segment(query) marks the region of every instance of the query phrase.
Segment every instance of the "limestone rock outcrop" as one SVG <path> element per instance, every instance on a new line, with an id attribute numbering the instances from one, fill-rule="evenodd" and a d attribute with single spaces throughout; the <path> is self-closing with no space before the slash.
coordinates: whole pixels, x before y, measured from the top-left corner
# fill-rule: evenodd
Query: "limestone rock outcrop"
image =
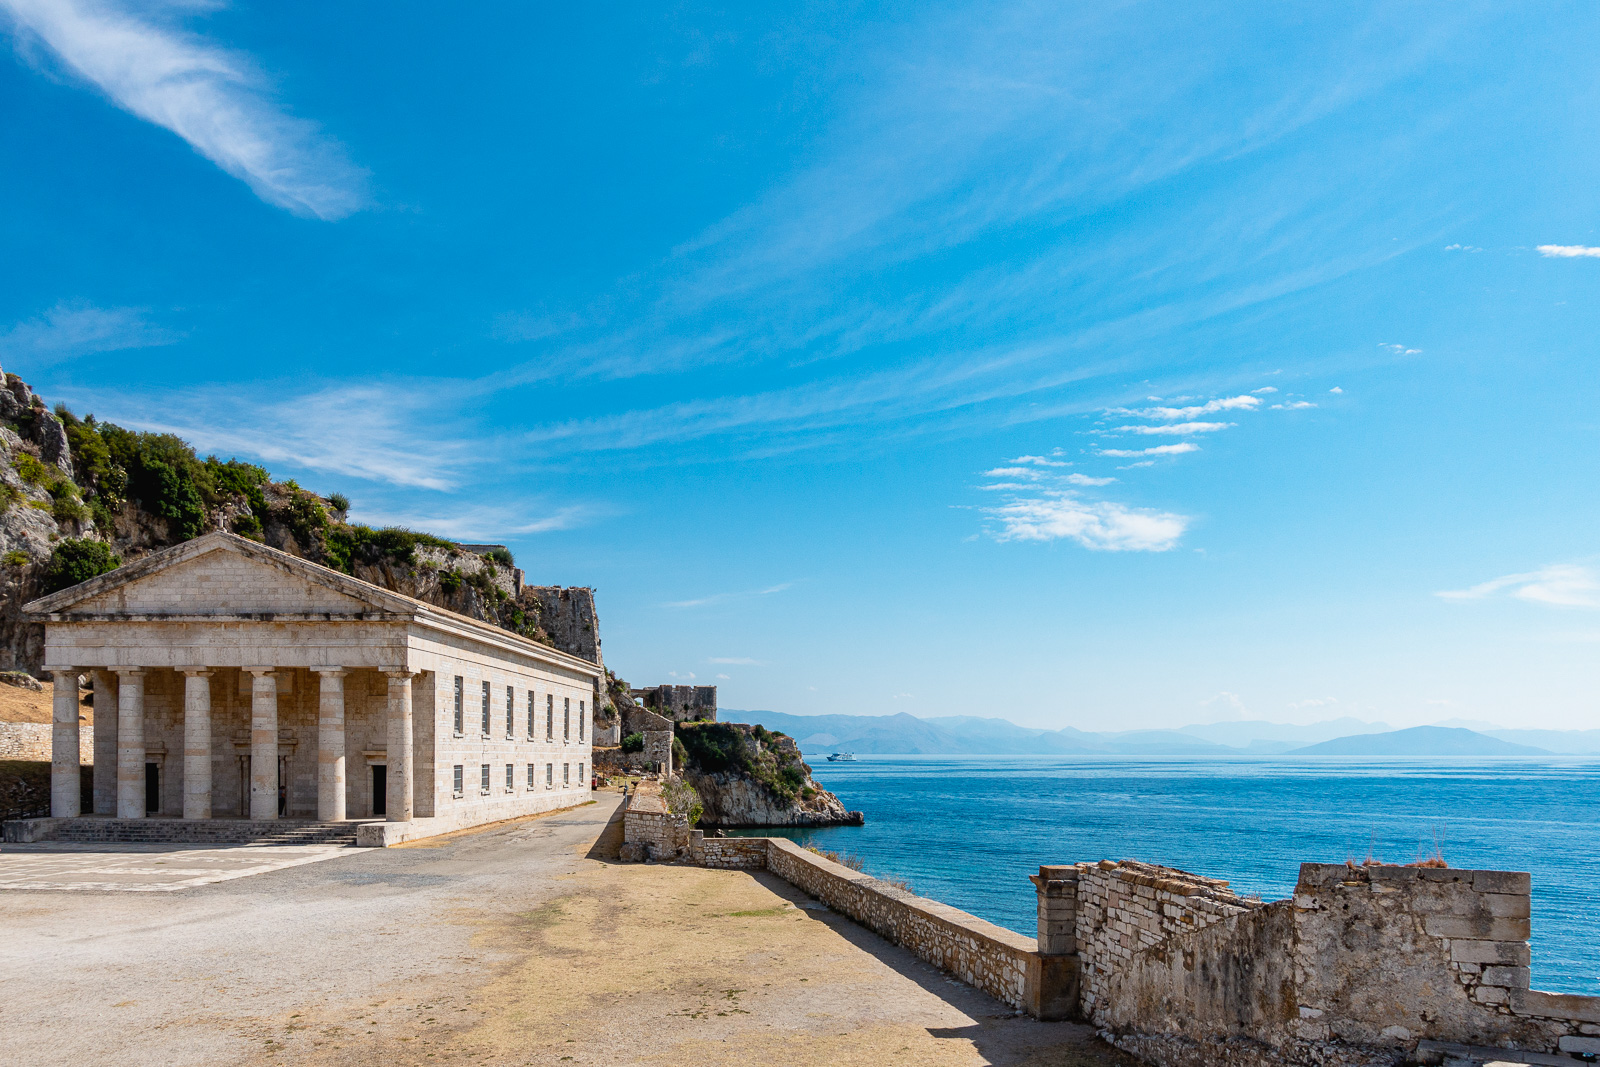
<path id="1" fill-rule="evenodd" d="M 677 724 L 677 747 L 681 747 L 681 777 L 699 793 L 704 809 L 700 823 L 707 828 L 806 827 L 861 825 L 862 813 L 848 811 L 835 795 L 815 783 L 794 739 L 756 725 L 707 722 L 686 722 Z"/>

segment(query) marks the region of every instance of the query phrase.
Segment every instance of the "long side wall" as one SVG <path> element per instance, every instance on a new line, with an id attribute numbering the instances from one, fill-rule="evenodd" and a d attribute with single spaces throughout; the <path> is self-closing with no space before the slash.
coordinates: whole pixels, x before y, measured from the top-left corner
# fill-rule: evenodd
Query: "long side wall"
<path id="1" fill-rule="evenodd" d="M 0 759 L 49 762 L 52 758 L 52 723 L 0 723 Z M 80 729 L 80 764 L 89 765 L 94 762 L 93 730 L 89 724 L 83 724 Z"/>

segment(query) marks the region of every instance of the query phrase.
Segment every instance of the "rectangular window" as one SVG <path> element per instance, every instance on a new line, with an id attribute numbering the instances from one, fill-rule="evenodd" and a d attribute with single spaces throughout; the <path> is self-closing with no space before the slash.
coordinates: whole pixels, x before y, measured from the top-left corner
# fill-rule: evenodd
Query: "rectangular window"
<path id="1" fill-rule="evenodd" d="M 578 766 L 578 781 L 581 789 L 586 783 L 584 771 L 585 765 L 581 762 Z"/>
<path id="2" fill-rule="evenodd" d="M 547 741 L 553 740 L 553 695 L 547 695 L 546 737 Z"/>
<path id="3" fill-rule="evenodd" d="M 515 790 L 514 764 L 508 763 L 505 767 L 505 788 L 507 792 L 511 792 Z"/>
<path id="4" fill-rule="evenodd" d="M 489 681 L 483 681 L 482 686 L 481 733 L 485 738 L 491 735 L 491 687 Z"/>
<path id="5" fill-rule="evenodd" d="M 534 741 L 536 730 L 535 692 L 530 689 L 527 693 L 527 732 L 529 741 Z M 530 788 L 532 783 L 530 778 Z"/>
<path id="6" fill-rule="evenodd" d="M 553 781 L 553 764 L 546 763 L 546 767 L 545 784 L 547 789 L 552 787 Z"/>
<path id="7" fill-rule="evenodd" d="M 571 711 L 570 706 L 571 702 L 570 698 L 564 698 L 563 739 L 564 743 L 570 741 Z"/>
<path id="8" fill-rule="evenodd" d="M 464 682 L 462 676 L 456 676 L 454 680 L 454 733 L 458 736 L 462 735 L 464 730 Z"/>
<path id="9" fill-rule="evenodd" d="M 570 785 L 570 764 L 563 763 L 563 784 L 564 788 Z"/>
<path id="10" fill-rule="evenodd" d="M 481 778 L 480 785 L 481 793 L 486 794 L 490 793 L 490 781 L 491 765 L 487 764 L 481 764 Z"/>
<path id="11" fill-rule="evenodd" d="M 463 765 L 455 765 L 453 768 L 453 795 L 460 798 L 464 792 L 464 769 Z"/>
<path id="12" fill-rule="evenodd" d="M 529 790 L 535 789 L 536 784 L 536 764 L 532 763 L 526 764 L 526 785 Z"/>
<path id="13" fill-rule="evenodd" d="M 506 697 L 505 708 L 505 737 L 511 740 L 514 736 L 514 688 L 507 685 L 505 693 Z"/>
<path id="14" fill-rule="evenodd" d="M 580 700 L 579 705 L 578 728 L 578 739 L 580 743 L 584 740 L 585 732 L 585 721 L 586 713 L 584 700 Z M 579 777 L 582 778 L 581 772 Z"/>

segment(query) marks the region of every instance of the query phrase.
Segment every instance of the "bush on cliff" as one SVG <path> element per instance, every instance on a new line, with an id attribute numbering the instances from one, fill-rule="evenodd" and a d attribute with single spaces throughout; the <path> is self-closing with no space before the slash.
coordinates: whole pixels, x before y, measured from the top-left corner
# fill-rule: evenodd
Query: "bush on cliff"
<path id="1" fill-rule="evenodd" d="M 121 566 L 121 560 L 106 543 L 87 539 L 59 541 L 53 548 L 43 573 L 43 591 L 47 594 L 75 585 Z"/>
<path id="2" fill-rule="evenodd" d="M 622 738 L 620 747 L 623 753 L 635 753 L 642 752 L 644 747 L 644 738 L 642 732 L 635 732 Z"/>
<path id="3" fill-rule="evenodd" d="M 757 725 L 752 727 L 734 723 L 686 722 L 678 724 L 675 741 L 681 741 L 687 757 L 683 764 L 688 768 L 709 774 L 729 771 L 748 775 L 785 803 L 792 803 L 807 780 L 808 771 L 792 742 L 780 745 L 778 740 L 789 741 L 784 735 L 772 733 Z"/>

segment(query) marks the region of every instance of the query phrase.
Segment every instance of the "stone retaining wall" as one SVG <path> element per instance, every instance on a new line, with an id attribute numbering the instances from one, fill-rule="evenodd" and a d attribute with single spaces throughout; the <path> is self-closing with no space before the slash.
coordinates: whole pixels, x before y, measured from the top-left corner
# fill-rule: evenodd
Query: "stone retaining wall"
<path id="1" fill-rule="evenodd" d="M 48 762 L 52 760 L 52 723 L 0 723 L 0 759 Z M 93 731 L 87 724 L 81 724 L 79 746 L 81 764 L 88 765 L 93 763 Z"/>

